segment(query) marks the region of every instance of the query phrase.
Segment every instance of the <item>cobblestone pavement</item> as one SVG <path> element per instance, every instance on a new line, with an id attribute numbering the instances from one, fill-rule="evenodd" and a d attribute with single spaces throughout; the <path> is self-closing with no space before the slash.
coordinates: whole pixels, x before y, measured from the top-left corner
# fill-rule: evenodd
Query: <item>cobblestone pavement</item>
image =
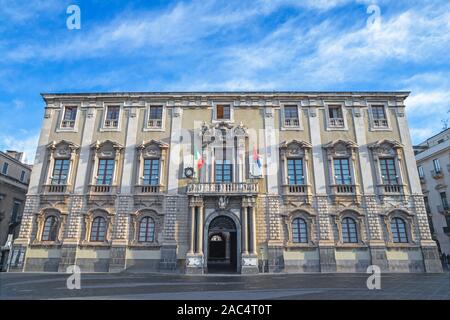
<path id="1" fill-rule="evenodd" d="M 381 290 L 368 290 L 366 284 L 368 274 L 266 274 L 246 276 L 236 275 L 217 275 L 195 276 L 140 273 L 142 274 L 121 273 L 117 274 L 103 274 L 99 273 L 81 274 L 81 289 L 69 290 L 66 285 L 68 274 L 54 273 L 0 273 L 0 299 L 161 299 L 216 300 L 267 299 L 342 299 L 346 300 L 361 299 L 427 299 L 450 300 L 450 273 L 436 274 L 381 274 Z"/>

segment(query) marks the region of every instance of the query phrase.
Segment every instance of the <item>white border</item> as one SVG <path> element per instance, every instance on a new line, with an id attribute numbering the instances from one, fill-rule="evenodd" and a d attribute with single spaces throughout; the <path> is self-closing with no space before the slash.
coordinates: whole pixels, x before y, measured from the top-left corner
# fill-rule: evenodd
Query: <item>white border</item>
<path id="1" fill-rule="evenodd" d="M 295 130 L 299 131 L 304 129 L 302 125 L 303 118 L 302 117 L 302 112 L 301 103 L 299 102 L 280 102 L 280 130 Z M 297 106 L 298 117 L 299 125 L 297 126 L 285 126 L 285 110 L 284 112 L 285 106 Z"/>
<path id="2" fill-rule="evenodd" d="M 345 105 L 345 101 L 324 101 L 325 119 L 325 130 L 328 131 L 348 131 L 347 116 L 347 111 L 348 111 Z M 331 127 L 329 126 L 330 122 L 329 113 L 329 106 L 337 106 L 339 105 L 341 107 L 344 124 L 344 126 L 342 127 Z"/>
<path id="3" fill-rule="evenodd" d="M 159 131 L 157 132 L 165 131 L 166 113 L 167 107 L 167 103 L 165 102 L 146 102 L 145 105 L 145 114 L 143 127 L 143 131 Z M 153 106 L 160 106 L 163 108 L 162 113 L 162 117 L 161 122 L 162 120 L 162 126 L 158 128 L 154 127 L 148 127 L 148 122 L 150 114 L 150 107 L 152 107 Z"/>
<path id="4" fill-rule="evenodd" d="M 391 123 L 390 120 L 388 102 L 384 101 L 368 101 L 367 104 L 368 107 L 369 131 L 392 131 Z M 387 122 L 387 127 L 374 127 L 373 122 L 374 121 L 372 113 L 372 107 L 373 105 L 380 106 L 380 105 L 384 106 L 384 109 Z"/>
<path id="5" fill-rule="evenodd" d="M 59 114 L 58 124 L 56 130 L 56 132 L 78 132 L 80 114 L 81 110 L 81 103 L 77 102 L 78 103 L 61 103 L 60 116 Z M 77 111 L 74 126 L 73 128 L 63 128 L 62 126 L 62 122 L 64 118 L 65 112 L 66 107 L 77 107 Z"/>
<path id="6" fill-rule="evenodd" d="M 120 131 L 121 129 L 121 124 L 122 122 L 124 102 L 116 102 L 118 103 L 111 102 L 105 103 L 107 102 L 103 102 L 102 111 L 103 111 L 102 122 L 100 127 L 100 131 L 102 132 L 111 131 Z M 107 108 L 110 106 L 117 106 L 119 107 L 119 111 L 118 126 L 115 128 L 106 128 L 104 125 L 106 120 L 107 112 Z"/>

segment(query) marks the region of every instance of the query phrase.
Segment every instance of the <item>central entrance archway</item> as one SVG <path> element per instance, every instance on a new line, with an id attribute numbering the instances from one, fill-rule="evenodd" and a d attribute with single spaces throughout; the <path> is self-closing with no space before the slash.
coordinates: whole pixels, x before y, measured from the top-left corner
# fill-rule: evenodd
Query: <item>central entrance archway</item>
<path id="1" fill-rule="evenodd" d="M 229 216 L 223 215 L 219 215 L 210 221 L 207 234 L 207 267 L 208 273 L 216 273 L 237 272 L 238 268 L 238 231 L 235 222 Z"/>

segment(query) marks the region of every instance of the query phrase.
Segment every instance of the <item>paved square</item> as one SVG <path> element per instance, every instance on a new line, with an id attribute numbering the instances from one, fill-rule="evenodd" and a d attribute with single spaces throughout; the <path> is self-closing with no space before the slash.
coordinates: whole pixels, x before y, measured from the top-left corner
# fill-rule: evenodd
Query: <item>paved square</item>
<path id="1" fill-rule="evenodd" d="M 450 273 L 436 274 L 381 274 L 381 290 L 368 290 L 366 284 L 369 274 L 263 274 L 250 276 L 234 275 L 209 275 L 199 276 L 156 274 L 133 274 L 129 273 L 111 274 L 92 273 L 88 274 L 81 274 L 81 289 L 69 290 L 66 285 L 69 274 L 45 273 L 0 273 L 0 299 L 162 299 L 216 300 L 265 299 L 319 299 L 323 300 L 334 299 L 352 300 L 357 299 L 399 299 L 403 300 L 414 299 L 427 299 L 450 300 Z"/>

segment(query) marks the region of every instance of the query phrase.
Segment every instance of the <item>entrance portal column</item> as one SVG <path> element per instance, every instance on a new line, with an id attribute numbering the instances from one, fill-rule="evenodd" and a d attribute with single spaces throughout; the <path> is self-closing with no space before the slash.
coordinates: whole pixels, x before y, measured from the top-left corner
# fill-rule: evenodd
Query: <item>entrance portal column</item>
<path id="1" fill-rule="evenodd" d="M 190 233 L 190 246 L 189 250 L 186 255 L 186 273 L 191 274 L 201 274 L 204 272 L 203 267 L 204 267 L 203 248 L 203 199 L 197 196 L 193 196 L 189 199 L 190 213 L 190 220 L 191 224 Z M 198 214 L 196 213 L 198 210 Z"/>
<path id="2" fill-rule="evenodd" d="M 254 208 L 256 200 L 254 197 L 244 197 L 242 200 L 242 209 L 243 213 L 242 222 L 242 230 L 243 238 L 241 266 L 241 273 L 259 273 L 258 262 L 258 258 L 256 252 L 256 220 L 254 216 Z"/>
<path id="3" fill-rule="evenodd" d="M 198 246 L 198 254 L 203 255 L 203 237 L 204 217 L 204 209 L 203 205 L 202 205 L 198 207 L 198 224 L 197 222 L 198 228 L 198 238 L 197 242 Z"/>
<path id="4" fill-rule="evenodd" d="M 251 227 L 250 231 L 251 235 L 250 234 L 251 244 L 251 254 L 257 255 L 257 251 L 256 230 L 256 211 L 255 207 L 249 207 L 249 214 L 251 221 Z"/>
<path id="5" fill-rule="evenodd" d="M 242 226 L 242 253 L 244 254 L 248 254 L 248 211 L 248 207 L 244 206 L 242 209 L 242 219 L 243 217 Z"/>
<path id="6" fill-rule="evenodd" d="M 190 206 L 190 224 L 191 222 L 190 231 L 190 241 L 189 254 L 193 254 L 194 253 L 195 235 L 195 206 Z"/>

